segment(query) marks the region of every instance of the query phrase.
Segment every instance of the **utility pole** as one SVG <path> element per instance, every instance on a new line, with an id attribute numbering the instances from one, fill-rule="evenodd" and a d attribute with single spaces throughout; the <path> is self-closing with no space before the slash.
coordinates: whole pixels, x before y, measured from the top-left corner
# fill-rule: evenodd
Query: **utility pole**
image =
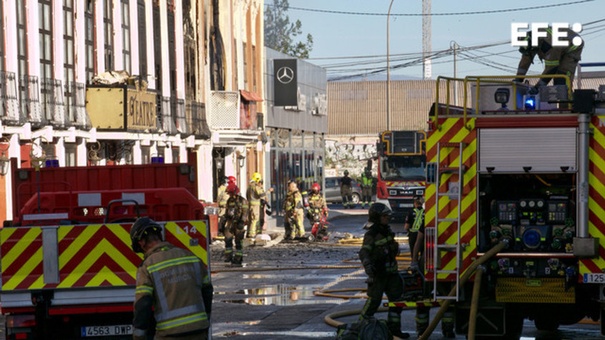
<path id="1" fill-rule="evenodd" d="M 422 43 L 423 51 L 422 49 L 423 67 L 423 80 L 431 79 L 432 75 L 431 58 L 430 56 L 432 52 L 431 39 L 432 34 L 431 27 L 431 0 L 422 0 Z"/>
<path id="2" fill-rule="evenodd" d="M 387 77 L 386 92 L 386 127 L 387 131 L 391 131 L 391 124 L 390 119 L 391 115 L 390 94 L 390 16 L 391 10 L 394 0 L 391 0 L 389 6 L 387 15 L 386 38 L 386 73 Z"/>
<path id="3" fill-rule="evenodd" d="M 455 41 L 451 41 L 450 46 L 453 50 L 453 68 L 454 66 L 453 73 L 453 78 L 457 78 L 457 54 L 459 46 Z M 458 82 L 454 82 L 453 94 L 454 96 L 454 105 L 458 105 L 458 99 L 457 92 Z"/>

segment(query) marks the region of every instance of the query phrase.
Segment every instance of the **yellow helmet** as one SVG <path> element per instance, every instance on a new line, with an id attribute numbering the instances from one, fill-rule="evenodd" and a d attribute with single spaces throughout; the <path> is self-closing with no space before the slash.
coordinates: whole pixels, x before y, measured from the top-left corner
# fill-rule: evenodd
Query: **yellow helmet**
<path id="1" fill-rule="evenodd" d="M 261 174 L 257 172 L 253 173 L 253 174 L 251 179 L 256 182 L 260 182 L 262 178 L 261 179 Z"/>

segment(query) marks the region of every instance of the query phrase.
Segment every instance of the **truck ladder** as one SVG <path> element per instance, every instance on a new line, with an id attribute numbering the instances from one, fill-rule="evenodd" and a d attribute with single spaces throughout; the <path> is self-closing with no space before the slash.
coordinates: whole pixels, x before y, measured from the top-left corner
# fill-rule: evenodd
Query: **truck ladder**
<path id="1" fill-rule="evenodd" d="M 463 176 L 465 169 L 463 159 L 463 151 L 465 144 L 461 142 L 459 143 L 438 143 L 437 148 L 437 172 L 435 180 L 436 189 L 435 202 L 435 222 L 433 267 L 434 269 L 434 287 L 437 287 L 438 274 L 455 274 L 456 280 L 456 293 L 454 296 L 440 295 L 436 288 L 433 291 L 433 296 L 435 300 L 439 299 L 444 300 L 459 300 L 461 255 L 462 250 L 460 243 L 461 235 L 460 231 L 461 223 L 460 217 L 462 200 Z M 441 197 L 447 197 L 451 201 L 455 201 L 457 205 L 456 217 L 439 218 L 439 202 Z M 452 223 L 456 224 L 456 243 L 439 243 L 439 235 L 440 225 Z M 441 185 L 441 175 L 446 174 L 455 174 L 456 172 L 458 176 L 458 190 L 452 193 L 449 187 L 447 192 L 440 192 L 439 189 Z M 446 270 L 441 268 L 440 253 L 443 251 L 454 252 L 456 260 L 456 268 L 452 270 Z M 441 149 L 459 149 L 459 154 L 458 156 L 459 162 L 452 164 L 445 162 L 448 164 L 442 164 L 441 157 Z M 452 176 L 446 182 L 453 183 Z"/>

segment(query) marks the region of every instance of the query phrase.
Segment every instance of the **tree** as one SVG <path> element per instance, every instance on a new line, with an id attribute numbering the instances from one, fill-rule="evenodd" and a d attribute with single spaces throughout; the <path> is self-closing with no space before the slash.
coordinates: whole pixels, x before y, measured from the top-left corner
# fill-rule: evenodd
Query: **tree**
<path id="1" fill-rule="evenodd" d="M 273 5 L 267 6 L 265 13 L 265 23 L 264 28 L 265 42 L 265 46 L 289 55 L 303 59 L 309 58 L 309 53 L 311 52 L 313 44 L 313 38 L 311 34 L 307 34 L 306 38 L 306 42 L 300 41 L 295 41 L 295 38 L 302 34 L 302 25 L 299 19 L 295 23 L 291 23 L 287 13 L 289 6 L 288 0 L 273 0 Z"/>

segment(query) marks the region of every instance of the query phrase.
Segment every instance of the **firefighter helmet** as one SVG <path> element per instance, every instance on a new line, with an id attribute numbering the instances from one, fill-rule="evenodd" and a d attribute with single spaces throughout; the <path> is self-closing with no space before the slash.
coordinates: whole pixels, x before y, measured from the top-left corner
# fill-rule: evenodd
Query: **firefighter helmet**
<path id="1" fill-rule="evenodd" d="M 130 235 L 132 243 L 132 248 L 134 252 L 142 254 L 143 250 L 138 242 L 139 241 L 144 238 L 151 233 L 156 233 L 162 240 L 162 227 L 155 221 L 148 217 L 139 217 L 132 226 L 130 231 Z"/>
<path id="2" fill-rule="evenodd" d="M 236 195 L 240 193 L 238 186 L 233 182 L 229 182 L 227 186 L 226 191 L 229 195 Z"/>
<path id="3" fill-rule="evenodd" d="M 349 171 L 347 170 L 345 170 L 344 173 L 345 176 L 348 176 L 349 175 Z"/>
<path id="4" fill-rule="evenodd" d="M 375 203 L 369 208 L 368 213 L 368 218 L 369 222 L 376 223 L 380 223 L 380 217 L 384 215 L 390 216 L 392 215 L 392 211 L 390 207 L 382 203 Z"/>
<path id="5" fill-rule="evenodd" d="M 321 189 L 320 185 L 317 183 L 313 183 L 311 187 L 311 190 L 318 193 Z"/>
<path id="6" fill-rule="evenodd" d="M 421 196 L 414 196 L 414 201 L 415 203 L 424 204 L 424 202 L 425 202 L 423 197 Z"/>
<path id="7" fill-rule="evenodd" d="M 257 172 L 253 173 L 251 180 L 256 182 L 259 183 L 262 179 L 261 174 Z"/>
<path id="8" fill-rule="evenodd" d="M 233 176 L 228 176 L 227 178 L 227 182 L 230 183 L 234 183 L 236 182 L 236 178 Z"/>

